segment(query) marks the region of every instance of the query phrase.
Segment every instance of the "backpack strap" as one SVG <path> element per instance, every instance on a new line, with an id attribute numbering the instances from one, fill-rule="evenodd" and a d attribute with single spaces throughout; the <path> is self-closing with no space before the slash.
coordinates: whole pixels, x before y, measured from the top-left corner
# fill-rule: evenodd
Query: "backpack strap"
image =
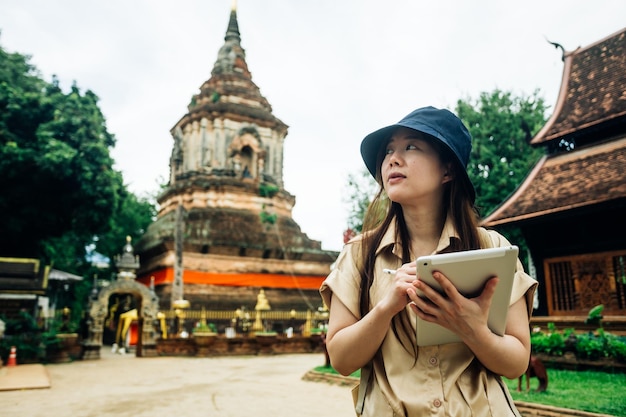
<path id="1" fill-rule="evenodd" d="M 361 368 L 360 381 L 358 389 L 358 394 L 355 406 L 355 410 L 357 415 L 361 415 L 363 411 L 366 392 L 369 381 L 371 376 L 372 368 L 372 362 L 369 362 Z"/>

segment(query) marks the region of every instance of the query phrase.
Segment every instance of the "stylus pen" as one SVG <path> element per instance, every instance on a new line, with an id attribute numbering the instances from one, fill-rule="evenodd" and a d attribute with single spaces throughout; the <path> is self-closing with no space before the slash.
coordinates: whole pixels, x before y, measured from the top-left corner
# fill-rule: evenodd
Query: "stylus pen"
<path id="1" fill-rule="evenodd" d="M 390 274 L 394 274 L 398 271 L 394 269 L 390 269 L 384 268 L 383 271 L 383 273 Z"/>

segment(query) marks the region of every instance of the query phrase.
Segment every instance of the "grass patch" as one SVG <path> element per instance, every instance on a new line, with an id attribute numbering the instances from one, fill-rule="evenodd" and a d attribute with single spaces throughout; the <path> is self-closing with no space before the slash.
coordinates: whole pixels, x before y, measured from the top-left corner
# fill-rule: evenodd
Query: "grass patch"
<path id="1" fill-rule="evenodd" d="M 313 369 L 314 371 L 322 373 L 326 373 L 336 375 L 340 375 L 335 369 L 330 366 L 318 366 Z M 350 377 L 360 378 L 360 369 L 350 375 Z"/>
<path id="2" fill-rule="evenodd" d="M 619 373 L 615 374 L 595 371 L 579 371 L 552 369 L 547 369 L 548 377 L 548 388 L 546 392 L 534 392 L 538 385 L 538 381 L 535 377 L 531 379 L 531 392 L 525 392 L 526 383 L 524 379 L 522 386 L 522 392 L 517 391 L 518 379 L 512 380 L 504 378 L 514 400 L 597 413 L 622 417 L 626 417 L 626 397 L 623 390 L 626 385 L 626 374 Z"/>
<path id="3" fill-rule="evenodd" d="M 576 410 L 622 417 L 626 417 L 626 395 L 624 395 L 624 387 L 626 387 L 626 374 L 620 373 L 611 373 L 592 371 L 575 371 L 569 370 L 547 369 L 548 377 L 548 390 L 540 393 L 534 391 L 538 385 L 538 381 L 535 377 L 531 379 L 530 392 L 525 391 L 525 379 L 522 385 L 522 392 L 517 391 L 518 380 L 503 379 L 509 389 L 514 400 Z M 332 367 L 319 366 L 314 368 L 314 371 L 339 375 Z M 350 375 L 359 379 L 360 370 Z"/>
<path id="4" fill-rule="evenodd" d="M 327 374 L 338 375 L 342 375 L 338 372 L 334 370 L 336 369 L 331 366 L 327 366 L 321 365 L 323 366 L 317 366 L 312 369 L 316 372 L 319 372 Z M 356 371 L 351 373 L 350 376 L 358 379 L 359 378 L 361 377 L 361 371 L 360 369 Z"/>

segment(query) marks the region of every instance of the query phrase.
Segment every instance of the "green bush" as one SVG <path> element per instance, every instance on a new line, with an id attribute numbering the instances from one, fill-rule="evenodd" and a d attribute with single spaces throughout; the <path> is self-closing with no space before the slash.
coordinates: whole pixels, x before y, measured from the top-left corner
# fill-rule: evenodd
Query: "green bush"
<path id="1" fill-rule="evenodd" d="M 536 353 L 544 353 L 548 355 L 561 356 L 565 352 L 566 346 L 566 341 L 573 332 L 573 329 L 568 329 L 563 332 L 557 332 L 554 323 L 548 323 L 548 332 L 546 333 L 534 331 L 531 337 L 532 350 Z"/>
<path id="2" fill-rule="evenodd" d="M 0 357 L 3 361 L 7 361 L 11 348 L 15 345 L 19 362 L 35 362 L 45 355 L 45 343 L 46 339 L 36 320 L 29 313 L 21 311 L 17 318 L 12 319 L 2 318 L 6 325 L 5 333 L 4 337 L 0 339 Z"/>
<path id="3" fill-rule="evenodd" d="M 588 334 L 584 335 L 577 336 L 576 353 L 576 357 L 582 359 L 597 360 L 602 358 L 608 356 L 605 340 L 607 340 L 602 336 L 596 336 L 593 334 Z"/>
<path id="4" fill-rule="evenodd" d="M 611 338 L 608 345 L 609 355 L 614 358 L 619 362 L 626 363 L 626 341 L 623 341 L 618 338 Z"/>
<path id="5" fill-rule="evenodd" d="M 269 183 L 262 183 L 260 184 L 259 185 L 259 195 L 263 197 L 267 197 L 270 198 L 274 196 L 279 190 L 279 188 L 277 185 Z"/>
<path id="6" fill-rule="evenodd" d="M 196 324 L 197 325 L 193 328 L 192 333 L 217 333 L 217 328 L 215 324 L 213 323 L 208 323 L 200 321 Z"/>
<path id="7" fill-rule="evenodd" d="M 267 224 L 275 224 L 277 219 L 277 215 L 274 213 L 269 213 L 265 211 L 261 211 L 260 214 L 260 218 L 262 223 Z"/>
<path id="8" fill-rule="evenodd" d="M 607 332 L 600 327 L 596 332 L 591 332 L 580 334 L 575 334 L 573 329 L 566 329 L 562 331 L 557 331 L 554 323 L 548 323 L 548 329 L 546 333 L 540 330 L 533 330 L 531 337 L 532 353 L 543 353 L 552 356 L 562 356 L 565 352 L 570 351 L 574 353 L 578 359 L 595 360 L 606 358 L 611 358 L 619 362 L 626 363 L 626 337 L 618 336 Z"/>
<path id="9" fill-rule="evenodd" d="M 48 352 L 59 348 L 60 342 L 57 336 L 60 333 L 65 333 L 73 329 L 64 322 L 57 320 L 50 320 L 46 325 L 38 323 L 36 319 L 28 312 L 21 311 L 17 317 L 10 319 L 3 317 L 2 318 L 6 325 L 4 338 L 0 338 L 0 357 L 3 361 L 7 361 L 11 348 L 15 345 L 18 363 L 30 363 L 44 361 Z"/>

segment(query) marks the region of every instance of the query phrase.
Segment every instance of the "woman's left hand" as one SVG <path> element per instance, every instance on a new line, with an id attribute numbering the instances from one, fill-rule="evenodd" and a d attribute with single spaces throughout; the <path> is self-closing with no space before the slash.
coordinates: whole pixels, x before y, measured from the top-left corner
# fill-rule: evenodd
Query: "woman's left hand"
<path id="1" fill-rule="evenodd" d="M 408 289 L 407 293 L 411 301 L 410 305 L 415 314 L 422 319 L 442 326 L 457 334 L 463 339 L 472 338 L 477 330 L 487 326 L 489 309 L 498 280 L 496 276 L 488 280 L 480 295 L 474 298 L 467 298 L 462 295 L 447 278 L 446 276 L 439 272 L 434 272 L 433 276 L 445 292 L 445 296 L 441 294 L 422 281 L 418 279 L 413 282 L 413 288 Z M 422 291 L 422 296 L 418 295 L 415 289 Z"/>

